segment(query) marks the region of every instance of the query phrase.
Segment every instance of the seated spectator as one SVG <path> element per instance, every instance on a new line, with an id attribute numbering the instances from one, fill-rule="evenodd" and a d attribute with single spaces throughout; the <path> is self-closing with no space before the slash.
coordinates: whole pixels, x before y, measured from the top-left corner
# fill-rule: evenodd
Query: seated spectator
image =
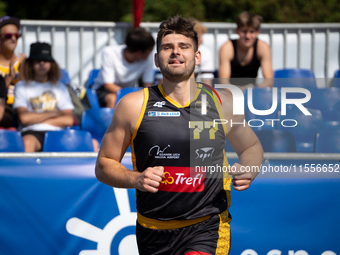
<path id="1" fill-rule="evenodd" d="M 34 152 L 41 151 L 43 146 L 44 136 L 47 131 L 60 130 L 66 127 L 73 125 L 73 111 L 74 107 L 71 100 L 69 93 L 65 85 L 59 82 L 60 70 L 58 65 L 51 55 L 51 48 L 50 44 L 38 42 L 31 44 L 29 58 L 25 61 L 23 69 L 24 79 L 18 82 L 15 87 L 15 97 L 13 107 L 16 111 L 21 124 L 21 131 L 26 152 Z"/>
<path id="2" fill-rule="evenodd" d="M 271 53 L 269 45 L 265 42 L 257 38 L 260 32 L 260 25 L 262 21 L 262 17 L 245 11 L 240 14 L 236 19 L 237 27 L 236 32 L 239 36 L 239 39 L 235 40 L 230 40 L 221 46 L 219 54 L 219 59 L 220 63 L 219 68 L 219 78 L 231 78 L 229 82 L 234 85 L 243 86 L 249 85 L 253 87 L 256 83 L 256 79 L 259 67 L 261 67 L 263 76 L 265 78 L 273 78 L 272 64 L 271 59 Z M 258 87 L 267 87 L 272 86 L 272 79 L 265 79 L 263 83 L 259 84 Z"/>
<path id="3" fill-rule="evenodd" d="M 145 31 L 142 29 L 136 29 L 129 32 L 125 40 L 125 45 L 109 46 L 103 50 L 102 57 L 101 69 L 92 88 L 96 90 L 101 107 L 107 107 L 114 108 L 116 101 L 116 94 L 118 90 L 124 87 L 133 87 L 137 85 L 138 80 L 142 75 L 142 80 L 145 87 L 152 85 L 154 79 L 153 62 L 153 56 L 150 54 L 154 47 L 155 43 L 154 39 L 150 33 Z"/>
<path id="4" fill-rule="evenodd" d="M 25 55 L 21 54 L 17 57 L 14 52 L 17 45 L 18 40 L 20 36 L 19 32 L 20 24 L 20 20 L 15 17 L 4 16 L 0 18 L 0 75 L 4 77 L 8 95 L 6 101 L 5 112 L 0 126 L 8 128 L 12 125 L 12 118 L 13 112 L 12 107 L 14 95 L 14 85 L 20 80 L 19 71 L 21 64 L 25 59 Z"/>
<path id="5" fill-rule="evenodd" d="M 5 114 L 5 104 L 7 96 L 7 91 L 5 81 L 3 77 L 1 75 L 0 78 L 0 128 L 3 127 L 3 121 Z"/>

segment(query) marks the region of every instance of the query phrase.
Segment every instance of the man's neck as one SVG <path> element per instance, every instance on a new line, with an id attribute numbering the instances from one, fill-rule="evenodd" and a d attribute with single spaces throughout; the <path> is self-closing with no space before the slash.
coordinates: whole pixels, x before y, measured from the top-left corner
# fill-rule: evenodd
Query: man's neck
<path id="1" fill-rule="evenodd" d="M 8 64 L 7 63 L 9 64 L 13 56 L 14 56 L 14 52 L 12 51 L 8 51 L 0 50 L 0 62 Z"/>
<path id="2" fill-rule="evenodd" d="M 41 83 L 45 83 L 48 82 L 48 76 L 44 75 L 44 76 L 35 75 L 34 77 L 34 81 Z"/>
<path id="3" fill-rule="evenodd" d="M 185 81 L 179 82 L 172 82 L 168 81 L 164 76 L 163 79 L 163 89 L 166 95 L 170 97 L 170 98 L 178 103 L 183 106 L 187 104 L 193 97 L 195 94 L 197 90 L 196 86 L 196 82 L 192 79 L 194 79 L 194 75 L 191 75 L 193 76 L 189 79 Z"/>
<path id="4" fill-rule="evenodd" d="M 123 55 L 125 59 L 128 63 L 133 63 L 134 61 L 134 59 L 132 53 L 127 50 L 127 49 L 126 47 L 123 51 Z"/>
<path id="5" fill-rule="evenodd" d="M 236 41 L 237 45 L 237 48 L 241 51 L 246 53 L 247 52 L 255 46 L 253 45 L 252 45 L 249 47 L 245 46 L 238 40 Z"/>

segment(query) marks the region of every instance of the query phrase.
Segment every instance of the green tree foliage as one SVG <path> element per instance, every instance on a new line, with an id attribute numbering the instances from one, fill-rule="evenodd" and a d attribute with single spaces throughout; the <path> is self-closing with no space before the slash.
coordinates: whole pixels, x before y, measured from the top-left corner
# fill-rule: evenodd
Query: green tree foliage
<path id="1" fill-rule="evenodd" d="M 233 22 L 238 14 L 245 10 L 253 12 L 263 16 L 264 22 L 269 23 L 323 22 L 340 22 L 340 7 L 339 0 L 326 0 L 322 1 L 318 0 L 144 0 L 145 2 L 143 21 L 159 22 L 177 14 L 187 17 L 194 17 L 202 21 L 213 22 Z M 23 0 L 0 0 L 0 15 L 6 11 L 6 14 L 18 17 L 22 19 L 68 20 L 124 21 L 133 22 L 132 6 L 133 0 L 37 0 L 33 1 Z"/>
<path id="2" fill-rule="evenodd" d="M 4 16 L 5 14 L 6 16 L 5 8 L 6 10 L 6 3 L 4 1 L 0 1 L 0 17 Z"/>
<path id="3" fill-rule="evenodd" d="M 203 0 L 185 0 L 187 1 L 181 0 L 145 0 L 145 4 L 144 11 L 143 21 L 160 21 L 165 20 L 169 17 L 178 14 L 184 17 L 195 17 L 202 20 L 205 19 L 205 5 L 203 4 Z"/>
<path id="4" fill-rule="evenodd" d="M 18 17 L 22 19 L 33 19 L 56 20 L 72 20 L 95 21 L 120 21 L 125 14 L 132 12 L 132 0 L 56 0 L 36 0 L 32 1 L 24 0 L 5 0 L 7 3 L 7 8 L 6 10 L 9 15 Z"/>

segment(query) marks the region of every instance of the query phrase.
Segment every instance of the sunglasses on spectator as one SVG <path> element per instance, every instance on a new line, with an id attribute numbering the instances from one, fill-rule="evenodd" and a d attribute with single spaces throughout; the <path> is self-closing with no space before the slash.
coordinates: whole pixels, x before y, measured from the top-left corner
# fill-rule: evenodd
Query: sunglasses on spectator
<path id="1" fill-rule="evenodd" d="M 22 36 L 18 33 L 5 33 L 4 35 L 3 33 L 3 38 L 11 39 L 13 35 L 14 36 L 17 38 L 15 39 L 17 39 L 21 37 Z"/>

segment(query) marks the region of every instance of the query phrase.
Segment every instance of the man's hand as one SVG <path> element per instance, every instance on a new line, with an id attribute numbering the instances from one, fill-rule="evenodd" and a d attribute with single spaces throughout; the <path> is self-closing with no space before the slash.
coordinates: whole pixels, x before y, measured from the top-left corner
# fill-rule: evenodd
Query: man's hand
<path id="1" fill-rule="evenodd" d="M 238 191 L 242 191 L 248 189 L 253 179 L 253 176 L 251 172 L 246 172 L 246 169 L 241 169 L 242 165 L 235 163 L 231 168 L 230 166 L 229 175 L 230 175 L 234 178 L 232 179 L 233 187 L 233 188 Z"/>
<path id="2" fill-rule="evenodd" d="M 162 180 L 164 171 L 164 167 L 160 166 L 156 166 L 158 167 L 149 167 L 145 170 L 137 177 L 137 181 L 136 188 L 139 190 L 146 192 L 156 193 L 160 184 Z"/>

